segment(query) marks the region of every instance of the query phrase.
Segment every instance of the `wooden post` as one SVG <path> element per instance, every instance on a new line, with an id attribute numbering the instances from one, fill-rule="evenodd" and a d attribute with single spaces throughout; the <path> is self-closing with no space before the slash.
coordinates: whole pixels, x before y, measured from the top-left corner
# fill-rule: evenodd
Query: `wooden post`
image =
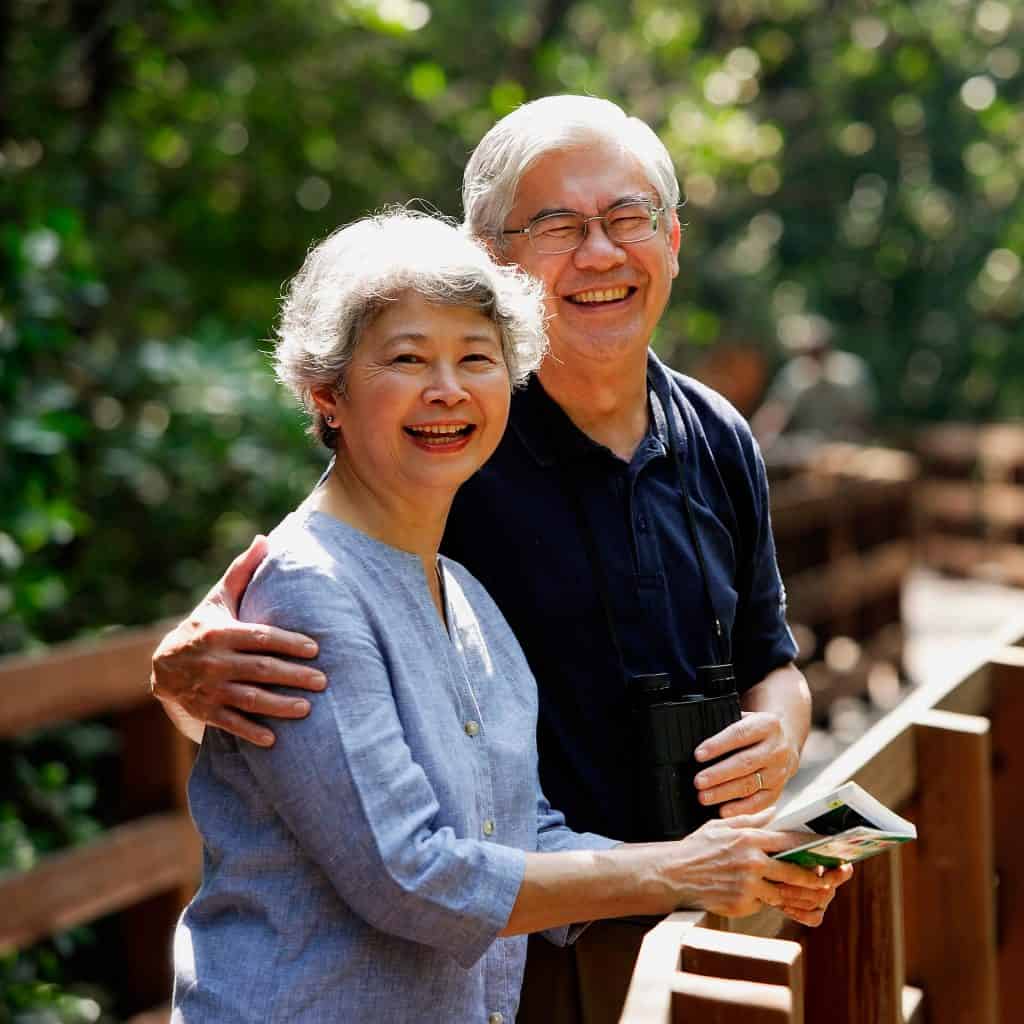
<path id="1" fill-rule="evenodd" d="M 998 885 L 997 896 L 998 979 L 1002 1022 L 1006 1024 L 1019 1020 L 1021 1001 L 1021 985 L 1024 980 L 1024 815 L 1024 648 L 1012 646 L 991 663 L 993 685 L 992 726 L 993 770 L 993 803 L 995 823 L 995 856 Z"/>
<path id="2" fill-rule="evenodd" d="M 804 985 L 802 948 L 797 942 L 717 931 L 701 927 L 694 927 L 684 934 L 681 961 L 682 970 L 688 973 L 782 986 L 790 991 L 790 1018 L 793 1024 L 804 1024 Z"/>
<path id="3" fill-rule="evenodd" d="M 834 1024 L 902 1024 L 904 965 L 901 907 L 901 879 L 899 850 L 892 850 L 857 865 L 853 879 L 840 888 L 820 927 L 806 930 L 803 939 L 805 958 L 805 1012 L 807 1021 Z"/>
<path id="4" fill-rule="evenodd" d="M 973 1024 L 996 1024 L 998 1019 L 995 932 L 993 829 L 990 765 L 991 749 L 988 719 L 932 709 L 917 716 L 914 728 L 918 769 L 918 795 L 915 807 L 919 838 L 913 851 L 914 870 L 908 874 L 907 927 L 913 983 L 922 988 L 930 1024 L 955 1024 L 969 1020 Z"/>
<path id="5" fill-rule="evenodd" d="M 791 1004 L 791 992 L 787 987 L 677 972 L 671 980 L 671 1024 L 773 1024 L 795 1024 Z"/>

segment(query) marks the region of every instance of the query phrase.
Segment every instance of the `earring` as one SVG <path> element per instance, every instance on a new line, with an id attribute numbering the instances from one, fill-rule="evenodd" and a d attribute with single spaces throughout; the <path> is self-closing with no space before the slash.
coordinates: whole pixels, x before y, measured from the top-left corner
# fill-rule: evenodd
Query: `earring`
<path id="1" fill-rule="evenodd" d="M 329 427 L 334 428 L 336 424 L 335 422 L 335 418 L 332 414 L 325 417 L 326 423 Z"/>

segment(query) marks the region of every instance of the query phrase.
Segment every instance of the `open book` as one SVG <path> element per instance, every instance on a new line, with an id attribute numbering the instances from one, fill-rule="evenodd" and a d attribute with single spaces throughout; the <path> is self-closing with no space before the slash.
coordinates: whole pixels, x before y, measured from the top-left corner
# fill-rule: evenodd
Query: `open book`
<path id="1" fill-rule="evenodd" d="M 809 842 L 774 855 L 778 859 L 810 867 L 822 866 L 830 868 L 869 857 L 890 847 L 917 838 L 915 825 L 891 811 L 854 782 L 848 782 L 826 795 L 795 807 L 788 807 L 785 813 L 775 818 L 767 827 L 773 830 L 805 832 L 809 834 Z"/>

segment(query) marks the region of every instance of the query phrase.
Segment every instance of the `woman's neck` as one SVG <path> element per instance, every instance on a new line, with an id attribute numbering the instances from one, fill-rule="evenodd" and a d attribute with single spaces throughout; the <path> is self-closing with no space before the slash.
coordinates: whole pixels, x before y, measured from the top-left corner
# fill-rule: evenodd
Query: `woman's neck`
<path id="1" fill-rule="evenodd" d="M 629 367 L 616 367 L 613 372 L 573 364 L 571 372 L 550 358 L 543 363 L 538 374 L 545 391 L 563 410 L 577 427 L 595 441 L 605 446 L 625 461 L 629 461 L 646 433 L 648 425 L 648 412 L 645 350 L 643 362 Z"/>
<path id="2" fill-rule="evenodd" d="M 336 458 L 331 471 L 324 483 L 309 496 L 306 506 L 336 518 L 381 542 L 419 557 L 436 607 L 443 620 L 444 616 L 443 603 L 437 569 L 437 557 L 453 495 L 429 491 L 412 496 L 381 492 L 358 476 L 341 455 Z"/>

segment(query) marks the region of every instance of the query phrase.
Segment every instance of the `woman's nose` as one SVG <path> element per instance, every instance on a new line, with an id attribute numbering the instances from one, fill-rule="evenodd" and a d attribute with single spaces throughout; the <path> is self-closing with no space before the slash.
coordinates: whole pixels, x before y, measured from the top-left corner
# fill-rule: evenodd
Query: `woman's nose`
<path id="1" fill-rule="evenodd" d="M 440 403 L 450 407 L 468 399 L 468 394 L 461 382 L 456 367 L 446 363 L 437 363 L 432 371 L 431 378 L 424 391 L 424 400 L 431 403 Z"/>

